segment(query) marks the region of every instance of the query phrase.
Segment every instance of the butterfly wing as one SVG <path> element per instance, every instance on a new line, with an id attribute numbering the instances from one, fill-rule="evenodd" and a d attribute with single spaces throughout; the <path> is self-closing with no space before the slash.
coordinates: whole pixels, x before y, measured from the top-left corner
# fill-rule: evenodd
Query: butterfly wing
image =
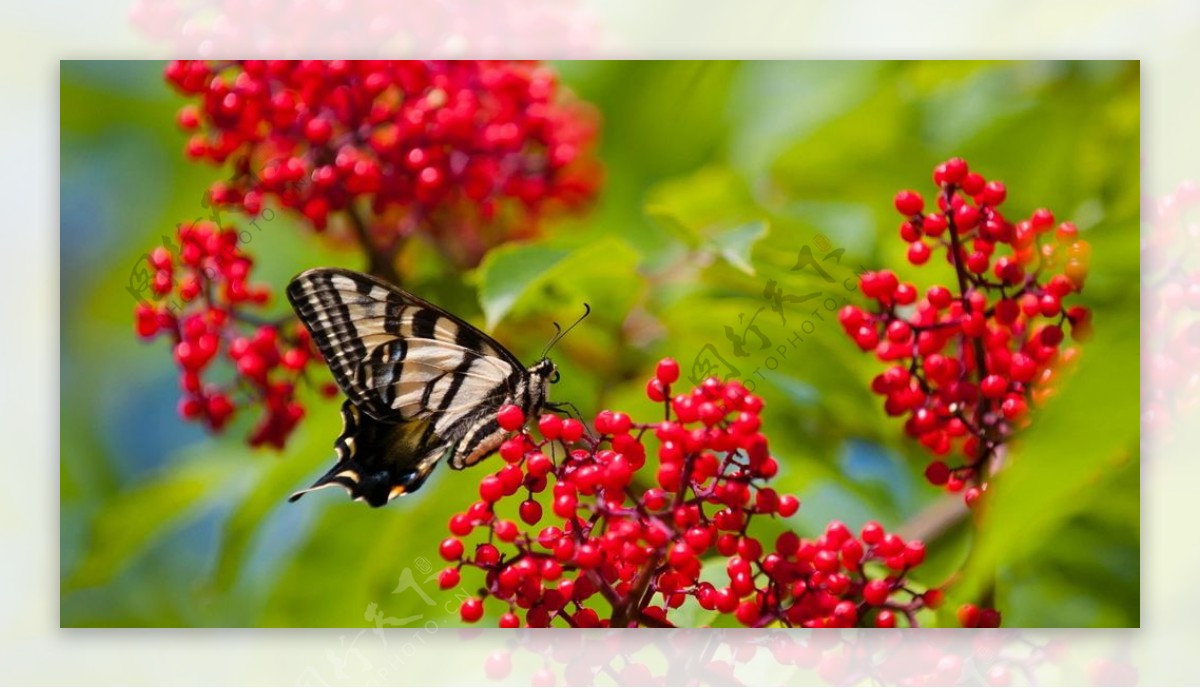
<path id="1" fill-rule="evenodd" d="M 320 268 L 303 272 L 290 283 L 287 292 L 291 304 L 308 329 L 340 388 L 355 405 L 380 421 L 416 420 L 438 415 L 454 416 L 468 405 L 461 400 L 481 400 L 511 392 L 525 371 L 510 352 L 472 325 L 430 303 L 371 276 L 342 269 Z M 443 428 L 451 421 L 440 418 Z"/>
<path id="2" fill-rule="evenodd" d="M 342 410 L 344 428 L 335 445 L 339 462 L 310 488 L 293 496 L 332 485 L 343 486 L 354 497 L 375 506 L 420 487 L 442 455 L 449 454 L 455 469 L 472 464 L 495 449 L 504 436 L 493 419 L 499 407 L 510 400 L 525 398 L 530 376 L 510 352 L 473 326 L 432 304 L 373 277 L 346 270 L 319 268 L 301 273 L 287 288 L 289 299 L 348 399 Z"/>
<path id="3" fill-rule="evenodd" d="M 353 499 L 363 501 L 374 507 L 383 506 L 396 497 L 415 491 L 422 485 L 448 448 L 442 443 L 431 444 L 420 441 L 428 422 L 383 423 L 362 412 L 348 399 L 342 406 L 343 430 L 335 442 L 337 463 L 310 487 L 293 494 L 288 500 L 294 502 L 309 492 L 333 486 L 344 487 Z"/>

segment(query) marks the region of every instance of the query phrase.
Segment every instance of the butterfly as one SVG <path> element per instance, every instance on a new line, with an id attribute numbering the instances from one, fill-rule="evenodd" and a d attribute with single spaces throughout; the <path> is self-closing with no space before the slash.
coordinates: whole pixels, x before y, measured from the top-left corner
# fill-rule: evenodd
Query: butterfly
<path id="1" fill-rule="evenodd" d="M 334 466 L 311 486 L 290 496 L 292 502 L 309 492 L 332 486 L 344 487 L 353 499 L 378 508 L 421 487 L 441 458 L 457 471 L 475 464 L 498 448 L 508 433 L 499 426 L 496 412 L 507 403 L 520 407 L 527 417 L 536 417 L 543 407 L 559 408 L 547 402 L 548 385 L 558 380 L 556 365 L 543 354 L 535 364 L 526 368 L 509 350 L 461 318 L 402 289 L 367 274 L 336 268 L 314 268 L 297 275 L 287 287 L 287 297 L 347 398 L 341 409 L 343 428 L 334 445 L 337 460 Z M 565 333 L 560 330 L 551 345 Z"/>

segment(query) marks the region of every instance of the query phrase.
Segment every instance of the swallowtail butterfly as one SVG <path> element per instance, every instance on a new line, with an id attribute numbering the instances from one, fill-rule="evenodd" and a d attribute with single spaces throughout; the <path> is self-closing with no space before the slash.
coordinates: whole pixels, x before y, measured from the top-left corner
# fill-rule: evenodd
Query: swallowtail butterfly
<path id="1" fill-rule="evenodd" d="M 460 318 L 412 294 L 369 275 L 337 268 L 316 268 L 301 273 L 288 285 L 287 296 L 347 398 L 341 409 L 343 429 L 334 444 L 338 462 L 309 488 L 290 496 L 293 502 L 308 492 L 335 485 L 345 488 L 352 498 L 378 508 L 396 497 L 418 490 L 442 457 L 456 470 L 473 465 L 498 448 L 507 433 L 500 428 L 495 415 L 504 404 L 516 404 L 530 417 L 535 417 L 546 403 L 547 387 L 559 377 L 554 363 L 544 356 L 528 369 L 502 345 Z"/>

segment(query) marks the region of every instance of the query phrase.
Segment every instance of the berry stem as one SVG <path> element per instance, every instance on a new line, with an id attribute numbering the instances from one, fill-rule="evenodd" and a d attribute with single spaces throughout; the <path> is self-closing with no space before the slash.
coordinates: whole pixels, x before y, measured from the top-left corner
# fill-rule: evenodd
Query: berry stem
<path id="1" fill-rule="evenodd" d="M 979 487 L 986 482 L 986 469 L 994 447 L 994 442 L 985 420 L 986 415 L 990 412 L 990 401 L 984 397 L 977 406 L 974 421 L 974 429 L 979 433 L 981 454 L 974 464 L 974 469 L 971 474 L 972 483 Z M 950 239 L 954 266 L 960 292 L 959 296 L 964 312 L 969 313 L 968 284 L 970 279 L 962 259 L 963 254 L 961 237 L 953 213 L 946 213 L 947 229 Z M 969 337 L 972 342 L 975 361 L 976 382 L 980 384 L 987 375 L 986 353 L 982 337 Z M 954 184 L 945 184 L 942 193 L 947 207 L 951 207 L 951 202 L 955 189 Z M 964 334 L 960 337 L 964 340 L 969 336 Z"/>
<path id="2" fill-rule="evenodd" d="M 980 456 L 972 463 L 971 482 L 978 488 L 986 483 L 988 464 L 992 456 L 995 446 L 986 417 L 990 410 L 991 403 L 987 398 L 981 398 L 976 410 L 972 431 L 980 438 Z M 965 313 L 970 311 L 967 286 L 969 278 L 962 260 L 963 253 L 960 235 L 953 213 L 947 213 L 947 231 L 950 237 L 955 269 L 960 292 L 960 299 Z M 982 337 L 971 337 L 975 361 L 976 384 L 980 384 L 987 375 L 986 353 Z M 988 578 L 979 600 L 979 606 L 986 608 L 995 607 L 995 577 L 993 572 Z M 954 185 L 948 183 L 942 188 L 947 207 L 951 207 L 950 201 L 954 193 Z M 981 526 L 982 509 L 974 509 L 971 514 L 973 523 L 977 531 Z M 965 340 L 968 336 L 964 334 L 961 337 Z"/>
<path id="3" fill-rule="evenodd" d="M 396 248 L 386 252 L 379 249 L 371 237 L 369 229 L 364 219 L 352 204 L 345 211 L 360 241 L 367 256 L 368 262 L 367 272 L 379 278 L 398 286 L 402 286 L 401 278 L 396 270 L 392 259 L 398 251 L 401 240 L 397 240 Z"/>

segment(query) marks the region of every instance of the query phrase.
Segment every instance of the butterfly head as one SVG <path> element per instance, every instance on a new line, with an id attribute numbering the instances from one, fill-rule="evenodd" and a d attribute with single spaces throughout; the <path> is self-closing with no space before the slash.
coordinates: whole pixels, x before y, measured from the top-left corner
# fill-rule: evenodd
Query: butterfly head
<path id="1" fill-rule="evenodd" d="M 552 384 L 558 382 L 559 378 L 559 373 L 556 366 L 551 359 L 544 357 L 528 369 L 531 378 L 535 378 L 539 381 L 548 382 Z"/>

